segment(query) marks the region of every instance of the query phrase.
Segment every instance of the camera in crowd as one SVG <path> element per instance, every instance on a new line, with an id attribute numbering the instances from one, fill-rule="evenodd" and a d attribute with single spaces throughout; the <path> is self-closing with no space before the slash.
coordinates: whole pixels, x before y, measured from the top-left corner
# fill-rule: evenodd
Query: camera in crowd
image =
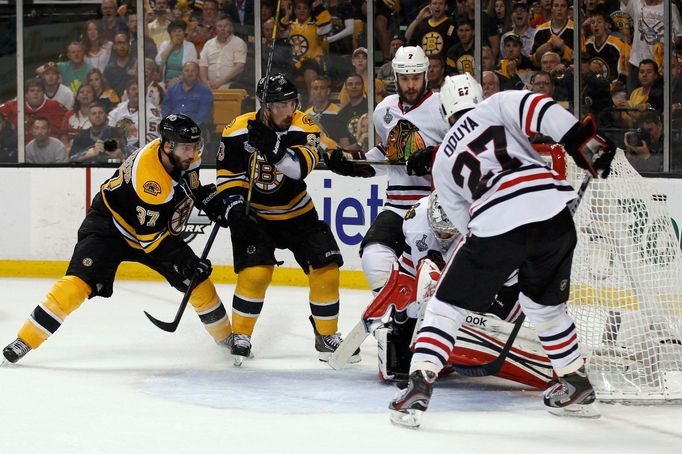
<path id="1" fill-rule="evenodd" d="M 107 139 L 103 141 L 104 150 L 107 152 L 112 152 L 119 148 L 117 140 L 113 139 Z"/>
<path id="2" fill-rule="evenodd" d="M 625 143 L 631 146 L 642 146 L 645 141 L 647 144 L 651 143 L 651 136 L 650 132 L 639 127 L 636 131 L 630 131 L 625 134 Z"/>

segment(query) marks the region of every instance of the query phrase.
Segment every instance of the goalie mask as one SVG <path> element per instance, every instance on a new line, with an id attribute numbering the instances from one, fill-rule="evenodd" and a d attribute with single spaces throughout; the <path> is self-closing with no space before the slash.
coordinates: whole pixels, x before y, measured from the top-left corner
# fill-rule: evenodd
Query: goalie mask
<path id="1" fill-rule="evenodd" d="M 448 248 L 450 245 L 459 234 L 459 232 L 449 220 L 447 216 L 438 201 L 437 195 L 434 191 L 429 197 L 427 211 L 427 220 L 430 228 L 444 249 Z"/>
<path id="2" fill-rule="evenodd" d="M 423 50 L 420 46 L 402 46 L 397 50 L 392 62 L 392 68 L 394 72 L 397 91 L 403 103 L 414 104 L 417 100 L 421 99 L 426 91 L 427 81 L 427 73 L 429 66 L 429 61 Z M 399 79 L 400 74 L 410 75 L 411 74 L 423 74 L 423 83 L 421 88 L 413 101 L 406 100 L 406 95 L 401 87 Z"/>
<path id="3" fill-rule="evenodd" d="M 449 118 L 455 114 L 473 108 L 483 100 L 483 91 L 481 86 L 470 74 L 466 73 L 465 74 L 446 77 L 440 91 L 441 109 L 441 113 L 445 121 L 449 123 Z"/>

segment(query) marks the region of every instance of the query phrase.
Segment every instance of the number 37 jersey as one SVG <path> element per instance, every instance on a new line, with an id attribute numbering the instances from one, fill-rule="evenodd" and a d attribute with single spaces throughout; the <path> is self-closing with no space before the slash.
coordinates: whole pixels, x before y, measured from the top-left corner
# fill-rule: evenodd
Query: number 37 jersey
<path id="1" fill-rule="evenodd" d="M 522 225 L 548 219 L 560 212 L 576 195 L 572 187 L 555 172 L 547 167 L 542 158 L 532 147 L 528 139 L 540 133 L 558 141 L 578 122 L 574 116 L 547 96 L 522 90 L 500 92 L 488 98 L 460 117 L 448 132 L 437 153 L 432 172 L 435 187 L 439 194 L 439 200 L 449 217 L 460 231 L 483 237 L 499 235 Z"/>

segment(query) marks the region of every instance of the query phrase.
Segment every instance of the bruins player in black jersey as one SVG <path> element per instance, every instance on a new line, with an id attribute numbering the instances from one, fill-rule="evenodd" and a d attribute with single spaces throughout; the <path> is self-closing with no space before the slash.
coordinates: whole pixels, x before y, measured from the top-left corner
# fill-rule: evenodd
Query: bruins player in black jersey
<path id="1" fill-rule="evenodd" d="M 192 291 L 189 301 L 197 312 L 206 329 L 216 342 L 226 346 L 231 332 L 230 321 L 210 279 L 211 265 L 208 260 L 201 260 L 179 236 L 194 204 L 205 210 L 210 218 L 227 226 L 223 201 L 217 194 L 215 185 L 201 185 L 198 172 L 200 164 L 200 129 L 189 117 L 180 114 L 167 116 L 160 123 L 160 138 L 153 141 L 126 159 L 111 177 L 101 185 L 99 193 L 93 198 L 91 209 L 78 230 L 78 240 L 65 276 L 56 282 L 19 331 L 17 339 L 4 348 L 3 353 L 6 360 L 13 363 L 40 345 L 61 326 L 65 319 L 87 299 L 96 296 L 111 297 L 116 269 L 122 261 L 139 262 L 159 272 L 176 289 L 185 292 L 192 277 L 197 273 L 199 282 Z"/>
<path id="2" fill-rule="evenodd" d="M 232 354 L 237 367 L 250 355 L 252 334 L 277 262 L 274 249 L 289 249 L 309 279 L 311 319 L 315 334 L 315 346 L 321 361 L 327 361 L 342 340 L 336 331 L 339 309 L 339 268 L 343 263 L 339 248 L 328 225 L 320 220 L 303 179 L 313 170 L 319 159 L 317 148 L 320 140 L 320 130 L 313 120 L 298 109 L 298 92 L 293 83 L 280 73 L 260 79 L 257 88 L 257 96 L 262 104 L 260 111 L 242 114 L 225 127 L 217 157 L 217 183 L 220 194 L 247 199 L 250 184 L 252 188 L 249 217 L 241 211 L 230 210 L 231 238 L 235 271 L 238 275 L 232 306 L 233 338 Z M 359 352 L 355 352 L 354 362 L 359 361 Z"/>

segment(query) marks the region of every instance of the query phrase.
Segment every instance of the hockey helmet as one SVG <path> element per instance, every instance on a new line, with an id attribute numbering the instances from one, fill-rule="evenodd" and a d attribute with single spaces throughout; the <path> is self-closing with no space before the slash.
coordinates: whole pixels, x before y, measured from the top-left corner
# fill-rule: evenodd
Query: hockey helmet
<path id="1" fill-rule="evenodd" d="M 429 67 L 429 60 L 425 54 L 424 50 L 419 46 L 401 46 L 396 52 L 392 62 L 392 67 L 396 76 L 399 74 L 413 74 L 426 73 Z"/>
<path id="2" fill-rule="evenodd" d="M 201 131 L 199 127 L 191 118 L 184 114 L 170 114 L 161 120 L 159 127 L 160 131 L 160 135 L 163 142 L 178 143 L 198 143 L 201 139 Z"/>
<path id="3" fill-rule="evenodd" d="M 262 103 L 267 102 L 265 103 L 279 102 L 294 99 L 298 99 L 298 91 L 296 87 L 287 77 L 280 73 L 279 73 L 261 78 L 258 83 L 256 92 L 258 100 Z M 265 92 L 266 88 L 266 80 L 267 82 L 267 92 Z"/>
<path id="4" fill-rule="evenodd" d="M 429 197 L 427 208 L 427 219 L 429 227 L 443 248 L 447 248 L 459 234 L 459 232 L 455 226 L 451 223 L 440 204 L 436 193 L 432 192 Z"/>
<path id="5" fill-rule="evenodd" d="M 481 85 L 468 73 L 452 76 L 446 77 L 440 91 L 441 112 L 446 122 L 453 115 L 464 110 L 473 108 L 483 100 L 483 91 Z"/>

